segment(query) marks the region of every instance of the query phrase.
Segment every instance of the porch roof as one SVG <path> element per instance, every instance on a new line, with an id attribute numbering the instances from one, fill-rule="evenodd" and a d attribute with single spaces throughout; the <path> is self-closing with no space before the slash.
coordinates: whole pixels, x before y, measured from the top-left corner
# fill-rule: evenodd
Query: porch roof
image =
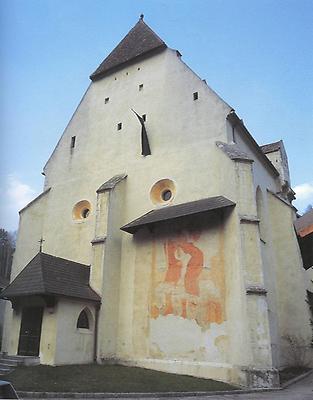
<path id="1" fill-rule="evenodd" d="M 143 215 L 120 228 L 120 229 L 129 233 L 134 234 L 136 231 L 144 226 L 149 226 L 166 221 L 172 221 L 184 217 L 192 215 L 197 215 L 214 210 L 221 209 L 228 207 L 234 207 L 235 203 L 223 196 L 212 197 L 203 199 L 172 206 L 169 206 L 151 211 Z"/>
<path id="2" fill-rule="evenodd" d="M 101 298 L 89 285 L 90 266 L 89 266 L 41 252 L 35 256 L 17 276 L 10 285 L 5 288 L 0 294 L 0 298 L 11 299 L 18 297 L 33 295 L 47 295 L 64 296 L 100 302 Z"/>

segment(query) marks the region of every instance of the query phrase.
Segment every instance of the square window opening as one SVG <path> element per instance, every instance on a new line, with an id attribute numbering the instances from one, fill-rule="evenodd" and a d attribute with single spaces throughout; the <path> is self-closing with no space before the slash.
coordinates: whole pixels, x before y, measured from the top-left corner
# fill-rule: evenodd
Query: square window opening
<path id="1" fill-rule="evenodd" d="M 106 97 L 105 100 L 105 104 L 109 103 L 109 99 L 110 101 L 109 97 Z"/>
<path id="2" fill-rule="evenodd" d="M 117 129 L 118 131 L 122 129 L 122 123 L 121 122 L 117 124 Z"/>
<path id="3" fill-rule="evenodd" d="M 139 84 L 139 91 L 142 91 L 143 89 L 143 84 Z"/>
<path id="4" fill-rule="evenodd" d="M 198 100 L 199 96 L 198 97 L 198 92 L 194 92 L 193 95 L 193 100 L 195 100 L 193 101 Z"/>

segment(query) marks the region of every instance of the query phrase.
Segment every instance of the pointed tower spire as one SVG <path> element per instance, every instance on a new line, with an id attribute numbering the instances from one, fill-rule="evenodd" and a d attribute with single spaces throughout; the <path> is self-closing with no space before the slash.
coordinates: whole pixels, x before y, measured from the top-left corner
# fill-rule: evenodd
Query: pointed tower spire
<path id="1" fill-rule="evenodd" d="M 144 17 L 142 13 L 139 20 L 136 24 L 122 40 L 112 52 L 111 52 L 90 77 L 92 81 L 100 79 L 104 76 L 120 68 L 125 64 L 138 59 L 139 57 L 151 55 L 158 51 L 165 49 L 167 47 L 164 41 L 158 37 L 156 33 L 143 21 Z"/>

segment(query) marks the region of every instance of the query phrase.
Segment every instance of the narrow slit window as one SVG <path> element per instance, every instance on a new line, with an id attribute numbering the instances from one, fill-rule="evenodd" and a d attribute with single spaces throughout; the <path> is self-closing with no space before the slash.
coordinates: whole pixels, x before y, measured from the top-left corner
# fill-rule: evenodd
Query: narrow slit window
<path id="1" fill-rule="evenodd" d="M 73 136 L 72 138 L 71 136 L 71 148 L 72 150 L 75 146 L 76 138 L 76 136 Z"/>
<path id="2" fill-rule="evenodd" d="M 143 114 L 142 117 L 143 121 L 146 122 L 146 114 Z"/>
<path id="3" fill-rule="evenodd" d="M 194 92 L 193 95 L 193 99 L 194 101 L 199 99 L 197 98 L 199 97 L 198 94 L 198 92 Z"/>
<path id="4" fill-rule="evenodd" d="M 122 129 L 122 123 L 121 122 L 117 124 L 117 129 L 118 131 Z"/>
<path id="5" fill-rule="evenodd" d="M 139 91 L 142 91 L 143 89 L 143 84 L 139 84 Z"/>
<path id="6" fill-rule="evenodd" d="M 109 103 L 109 99 L 110 101 L 109 97 L 106 97 L 105 100 L 105 104 Z"/>

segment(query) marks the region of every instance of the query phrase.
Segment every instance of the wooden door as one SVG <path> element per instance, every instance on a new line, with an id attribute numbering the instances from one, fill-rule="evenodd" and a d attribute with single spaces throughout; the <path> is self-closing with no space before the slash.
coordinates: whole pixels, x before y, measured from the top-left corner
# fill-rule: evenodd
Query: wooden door
<path id="1" fill-rule="evenodd" d="M 43 311 L 43 307 L 25 307 L 22 311 L 21 326 L 20 331 L 18 351 L 18 355 L 31 356 L 39 356 L 39 348 L 40 342 L 41 330 Z"/>

